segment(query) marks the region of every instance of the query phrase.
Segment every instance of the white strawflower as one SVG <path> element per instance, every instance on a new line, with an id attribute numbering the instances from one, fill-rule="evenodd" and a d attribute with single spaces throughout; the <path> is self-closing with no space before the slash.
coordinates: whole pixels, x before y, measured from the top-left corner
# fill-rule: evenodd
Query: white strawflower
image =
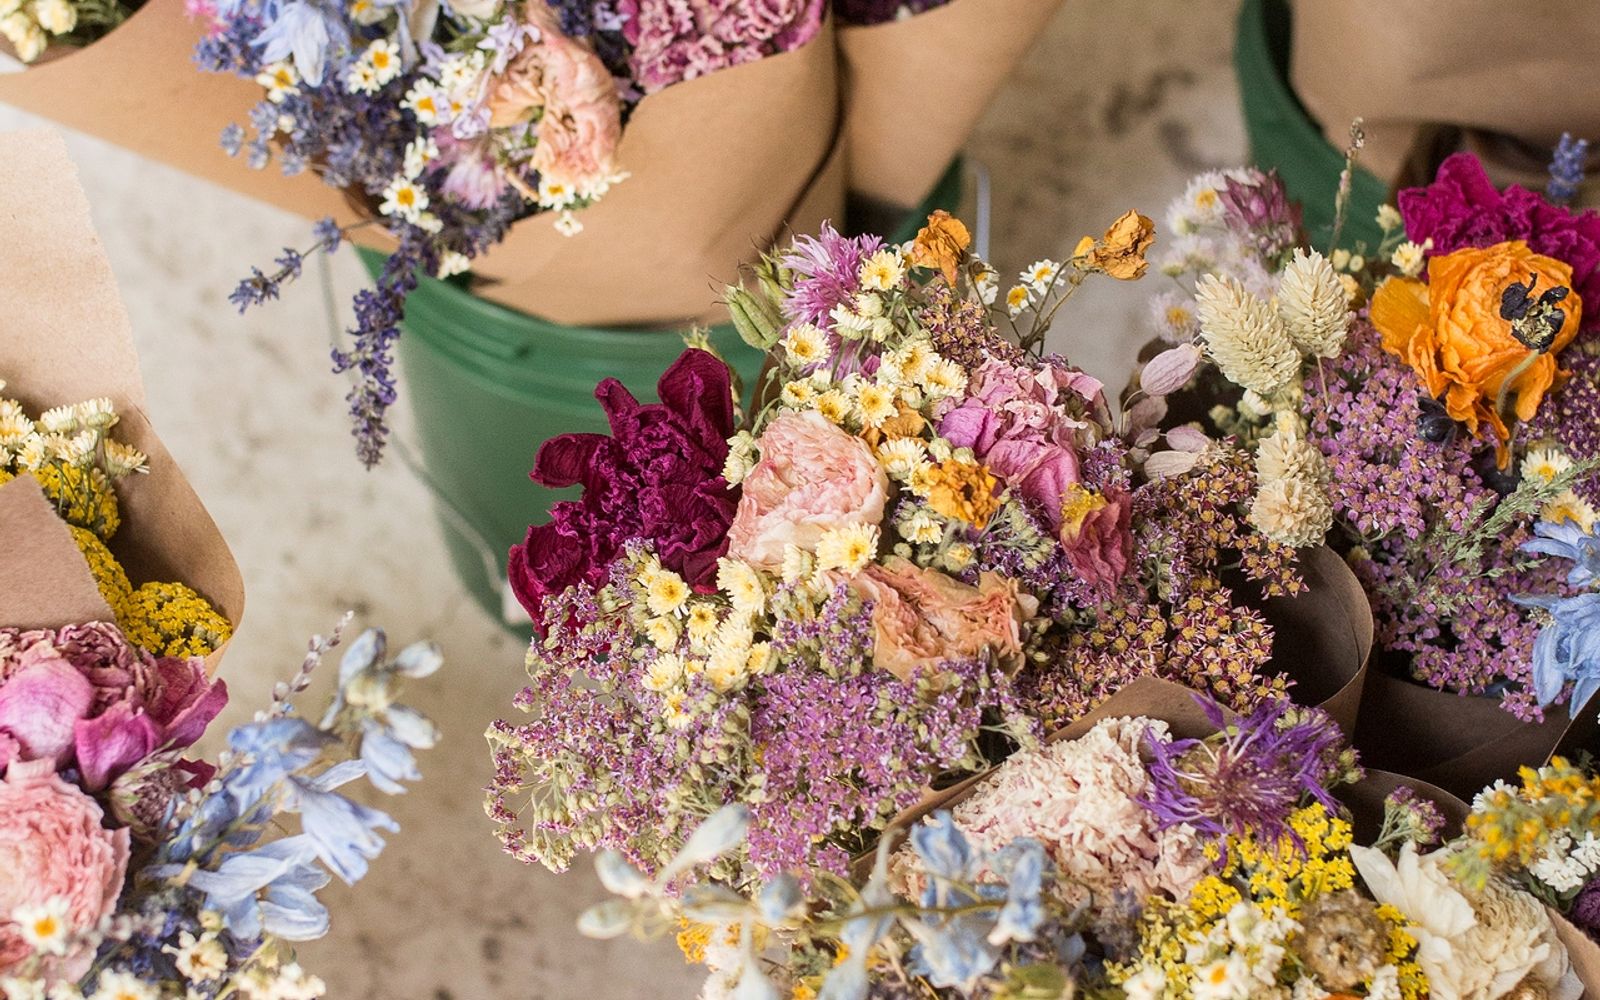
<path id="1" fill-rule="evenodd" d="M 756 445 L 754 437 L 746 430 L 742 430 L 728 440 L 729 451 L 722 473 L 723 478 L 732 486 L 740 484 L 753 468 L 756 463 Z"/>
<path id="2" fill-rule="evenodd" d="M 118 479 L 132 473 L 141 473 L 148 472 L 147 457 L 144 453 L 133 447 L 117 441 L 108 439 L 104 443 L 104 464 L 106 473 L 114 479 Z"/>
<path id="3" fill-rule="evenodd" d="M 685 674 L 684 662 L 681 657 L 674 653 L 661 653 L 648 667 L 642 684 L 646 689 L 656 693 L 664 693 L 678 684 Z"/>
<path id="4" fill-rule="evenodd" d="M 915 438 L 898 438 L 883 442 L 877 449 L 877 457 L 889 476 L 898 480 L 908 477 L 921 463 L 925 456 L 925 450 L 921 441 Z"/>
<path id="5" fill-rule="evenodd" d="M 1278 292 L 1279 314 L 1290 337 L 1301 351 L 1315 357 L 1331 358 L 1338 354 L 1344 342 L 1349 323 L 1346 293 L 1338 275 L 1326 259 L 1316 251 L 1307 252 L 1297 248 L 1282 274 Z"/>
<path id="6" fill-rule="evenodd" d="M 1397 209 L 1392 205 L 1385 203 L 1378 208 L 1375 219 L 1380 228 L 1387 232 L 1400 228 L 1403 224 L 1403 218 Z"/>
<path id="7" fill-rule="evenodd" d="M 1391 255 L 1390 262 L 1401 274 L 1407 277 L 1415 277 L 1421 273 L 1425 262 L 1425 252 L 1427 247 L 1411 241 L 1406 241 L 1396 248 Z"/>
<path id="8" fill-rule="evenodd" d="M 838 570 L 850 575 L 860 572 L 876 555 L 879 538 L 879 529 L 877 525 L 865 524 L 853 524 L 829 530 L 822 535 L 817 544 L 817 567 L 822 570 Z"/>
<path id="9" fill-rule="evenodd" d="M 831 352 L 826 334 L 814 325 L 807 323 L 792 326 L 782 341 L 787 361 L 798 366 L 805 366 L 825 362 L 829 359 Z"/>
<path id="10" fill-rule="evenodd" d="M 1301 356 L 1278 315 L 1269 304 L 1249 292 L 1235 278 L 1204 275 L 1197 285 L 1196 302 L 1202 337 L 1212 358 L 1230 381 L 1263 395 L 1270 395 L 1291 381 L 1299 371 Z"/>
<path id="11" fill-rule="evenodd" d="M 1261 440 L 1256 455 L 1256 469 L 1259 482 L 1263 484 L 1286 479 L 1301 479 L 1311 483 L 1322 482 L 1326 464 L 1320 451 L 1306 440 L 1300 429 L 1292 424 L 1280 427 L 1271 435 Z"/>
<path id="12" fill-rule="evenodd" d="M 121 972 L 105 972 L 99 978 L 97 988 L 91 996 L 91 1000 L 159 1000 L 159 993 L 156 987 L 142 981 L 131 973 Z"/>
<path id="13" fill-rule="evenodd" d="M 41 414 L 38 423 L 45 433 L 58 434 L 66 434 L 77 430 L 80 424 L 78 407 L 72 405 L 64 405 L 49 408 Z"/>
<path id="14" fill-rule="evenodd" d="M 1271 541 L 1298 548 L 1319 544 L 1333 525 L 1333 509 L 1327 495 L 1317 484 L 1301 479 L 1280 479 L 1262 485 L 1254 500 L 1249 515 L 1249 522 Z"/>
<path id="15" fill-rule="evenodd" d="M 744 614 L 758 614 L 765 608 L 766 592 L 760 574 L 745 562 L 727 557 L 718 559 L 717 583 L 720 590 L 727 594 L 734 611 Z"/>

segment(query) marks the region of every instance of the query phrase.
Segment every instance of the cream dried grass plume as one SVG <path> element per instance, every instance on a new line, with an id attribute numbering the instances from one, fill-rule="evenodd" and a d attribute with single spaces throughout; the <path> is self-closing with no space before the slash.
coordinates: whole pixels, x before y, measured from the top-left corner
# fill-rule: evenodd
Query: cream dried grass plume
<path id="1" fill-rule="evenodd" d="M 1197 314 L 1208 353 L 1229 381 L 1268 397 L 1290 382 L 1300 371 L 1301 355 L 1273 307 L 1251 293 L 1235 278 L 1207 274 L 1199 280 L 1196 290 Z"/>
<path id="2" fill-rule="evenodd" d="M 1350 318 L 1346 289 L 1331 264 L 1317 250 L 1308 252 L 1297 248 L 1292 259 L 1282 272 L 1277 298 L 1279 315 L 1289 336 L 1299 350 L 1314 357 L 1331 358 L 1340 354 L 1347 332 Z"/>

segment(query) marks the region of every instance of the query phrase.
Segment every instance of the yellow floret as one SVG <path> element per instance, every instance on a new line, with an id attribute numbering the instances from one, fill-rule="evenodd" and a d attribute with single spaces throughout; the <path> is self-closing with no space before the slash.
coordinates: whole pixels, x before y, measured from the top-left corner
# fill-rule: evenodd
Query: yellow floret
<path id="1" fill-rule="evenodd" d="M 232 625 L 195 591 L 181 583 L 146 583 L 134 590 L 119 610 L 119 623 L 129 640 L 157 656 L 206 656 L 231 638 Z"/>

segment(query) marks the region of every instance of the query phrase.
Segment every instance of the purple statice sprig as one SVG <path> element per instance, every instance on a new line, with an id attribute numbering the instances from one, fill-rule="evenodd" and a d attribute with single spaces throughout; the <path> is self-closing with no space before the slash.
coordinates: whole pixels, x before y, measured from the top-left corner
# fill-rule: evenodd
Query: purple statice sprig
<path id="1" fill-rule="evenodd" d="M 1585 139 L 1575 139 L 1568 133 L 1564 132 L 1554 150 L 1548 169 L 1550 179 L 1547 183 L 1545 194 L 1548 200 L 1559 205 L 1569 204 L 1576 196 L 1584 178 L 1587 157 L 1590 143 Z"/>
<path id="2" fill-rule="evenodd" d="M 1252 836 L 1272 842 L 1292 834 L 1288 820 L 1309 798 L 1332 810 L 1339 809 L 1330 789 L 1361 774 L 1341 729 L 1324 711 L 1297 707 L 1286 699 L 1267 702 L 1245 717 L 1230 724 L 1220 703 L 1196 696 L 1207 718 L 1220 732 L 1206 739 L 1167 740 L 1152 734 L 1147 735 L 1149 788 L 1138 799 L 1164 829 L 1184 825 L 1221 843 L 1231 836 Z"/>

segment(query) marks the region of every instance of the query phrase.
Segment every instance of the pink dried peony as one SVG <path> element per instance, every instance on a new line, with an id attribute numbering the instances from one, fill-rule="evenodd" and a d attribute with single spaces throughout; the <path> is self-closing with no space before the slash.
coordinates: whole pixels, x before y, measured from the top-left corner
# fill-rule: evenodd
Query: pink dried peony
<path id="1" fill-rule="evenodd" d="M 770 423 L 757 442 L 762 457 L 743 481 L 743 491 L 729 533 L 729 555 L 766 571 L 781 569 L 786 545 L 791 544 L 812 552 L 825 532 L 857 524 L 879 525 L 883 518 L 888 486 L 886 474 L 864 441 L 838 428 L 815 411 L 783 413 Z"/>
<path id="2" fill-rule="evenodd" d="M 12 763 L 0 785 L 0 976 L 32 954 L 9 915 L 21 906 L 36 907 L 58 899 L 66 902 L 68 931 L 78 933 L 91 930 L 112 913 L 121 892 L 129 856 L 129 831 L 103 829 L 103 811 L 90 797 L 60 778 L 48 760 Z M 45 965 L 46 981 L 77 980 L 90 968 L 94 954 L 93 947 L 79 947 L 60 959 L 52 958 Z"/>
<path id="3" fill-rule="evenodd" d="M 618 12 L 624 19 L 624 36 L 633 48 L 629 61 L 634 76 L 646 94 L 719 70 L 795 49 L 812 40 L 820 29 L 824 4 L 819 0 L 619 0 Z"/>
<path id="4" fill-rule="evenodd" d="M 527 0 L 523 17 L 532 31 L 529 39 L 501 73 L 490 79 L 487 105 L 492 127 L 501 128 L 529 120 L 540 111 L 532 166 L 547 180 L 567 186 L 578 192 L 594 192 L 618 175 L 615 153 L 621 136 L 621 103 L 612 77 L 599 57 L 587 46 L 561 32 L 558 17 L 544 0 Z"/>
<path id="5" fill-rule="evenodd" d="M 1069 489 L 1080 482 L 1079 456 L 1092 426 L 1083 416 L 1104 406 L 1103 386 L 1094 378 L 1060 364 L 1047 364 L 1036 370 L 993 358 L 979 367 L 969 387 L 967 399 L 942 417 L 939 433 L 957 447 L 968 447 L 1001 480 L 1031 503 L 1047 520 L 1053 531 L 1062 524 L 1062 503 Z"/>
<path id="6" fill-rule="evenodd" d="M 158 751 L 184 748 L 195 742 L 227 701 L 226 685 L 208 678 L 201 659 L 156 658 L 128 642 L 114 624 L 92 623 L 49 630 L 0 629 L 0 768 L 18 761 L 46 760 L 56 769 L 76 765 L 85 788 L 99 792 L 118 775 Z"/>
<path id="7" fill-rule="evenodd" d="M 891 557 L 881 564 L 871 564 L 852 579 L 851 586 L 860 597 L 873 602 L 872 618 L 875 631 L 874 665 L 908 681 L 918 668 L 934 667 L 944 660 L 973 658 L 988 650 L 1004 665 L 1018 666 L 1021 654 L 1021 624 L 1037 610 L 1037 600 L 1018 591 L 1015 582 L 994 573 L 982 573 L 977 588 L 899 557 Z"/>

